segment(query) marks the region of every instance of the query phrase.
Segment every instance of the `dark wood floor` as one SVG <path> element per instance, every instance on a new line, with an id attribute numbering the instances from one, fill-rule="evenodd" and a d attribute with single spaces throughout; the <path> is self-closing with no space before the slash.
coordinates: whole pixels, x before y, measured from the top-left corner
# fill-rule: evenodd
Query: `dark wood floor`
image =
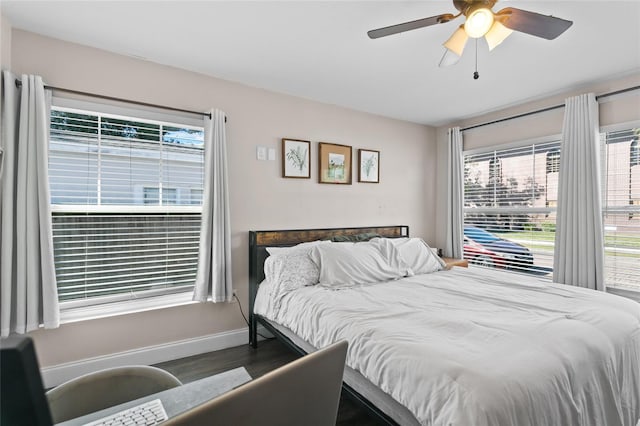
<path id="1" fill-rule="evenodd" d="M 275 339 L 260 342 L 257 350 L 252 349 L 249 345 L 245 345 L 157 364 L 155 366 L 169 371 L 185 383 L 209 376 L 238 367 L 244 367 L 254 379 L 297 358 L 297 355 Z M 364 426 L 373 425 L 378 425 L 378 422 L 356 403 L 342 395 L 339 410 L 337 424 L 341 426 L 352 425 Z"/>

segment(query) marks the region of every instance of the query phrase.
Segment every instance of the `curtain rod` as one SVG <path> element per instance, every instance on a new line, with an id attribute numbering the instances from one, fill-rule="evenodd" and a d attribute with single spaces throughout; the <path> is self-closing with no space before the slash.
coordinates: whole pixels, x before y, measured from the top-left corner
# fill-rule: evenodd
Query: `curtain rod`
<path id="1" fill-rule="evenodd" d="M 512 116 L 507 117 L 500 119 L 467 127 L 461 129 L 461 132 L 473 129 L 490 125 L 502 122 L 524 117 L 565 107 L 564 103 L 528 112 Z M 627 88 L 595 96 L 597 101 L 603 98 L 612 96 L 640 89 L 640 85 Z"/>
<path id="2" fill-rule="evenodd" d="M 211 118 L 211 113 L 189 110 L 178 108 L 155 104 L 136 101 L 120 98 L 86 92 L 69 89 L 47 85 L 44 85 L 44 88 L 49 90 L 68 93 L 77 95 L 88 96 L 100 99 L 122 102 L 143 106 L 167 110 L 181 112 L 198 115 Z M 16 87 L 19 88 L 23 85 L 21 79 L 16 79 L 15 82 Z M 226 115 L 225 117 L 225 123 L 227 120 Z"/>

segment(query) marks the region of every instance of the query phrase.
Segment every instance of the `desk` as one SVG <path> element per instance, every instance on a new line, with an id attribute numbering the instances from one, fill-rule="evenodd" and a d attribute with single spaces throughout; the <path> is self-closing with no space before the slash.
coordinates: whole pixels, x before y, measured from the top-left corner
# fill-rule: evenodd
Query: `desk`
<path id="1" fill-rule="evenodd" d="M 138 399 L 57 424 L 60 426 L 73 426 L 82 425 L 102 418 L 109 415 L 157 398 L 161 400 L 168 417 L 172 418 L 178 414 L 207 401 L 237 387 L 251 380 L 250 376 L 243 367 L 241 367 L 208 377 Z"/>

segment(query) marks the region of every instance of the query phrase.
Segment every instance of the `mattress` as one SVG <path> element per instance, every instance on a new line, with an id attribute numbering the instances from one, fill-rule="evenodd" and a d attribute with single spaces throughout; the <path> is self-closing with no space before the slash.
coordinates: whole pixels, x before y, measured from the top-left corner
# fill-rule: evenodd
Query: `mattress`
<path id="1" fill-rule="evenodd" d="M 275 304 L 268 283 L 260 286 L 254 312 L 291 331 L 301 340 L 316 348 L 344 339 L 349 340 L 348 366 L 411 413 L 415 421 L 405 418 L 398 421 L 402 424 L 443 425 L 614 425 L 635 426 L 640 416 L 640 304 L 614 295 L 547 282 L 536 278 L 477 268 L 455 268 L 450 270 L 392 281 L 339 289 L 311 286 L 287 292 Z"/>
<path id="2" fill-rule="evenodd" d="M 420 424 L 410 411 L 386 393 L 377 387 L 357 371 L 346 365 L 343 380 L 354 390 L 364 397 L 397 423 L 401 425 L 410 426 L 419 426 Z M 289 329 L 270 320 L 266 320 L 272 326 L 297 346 L 302 349 L 308 354 L 318 349 L 302 339 Z"/>

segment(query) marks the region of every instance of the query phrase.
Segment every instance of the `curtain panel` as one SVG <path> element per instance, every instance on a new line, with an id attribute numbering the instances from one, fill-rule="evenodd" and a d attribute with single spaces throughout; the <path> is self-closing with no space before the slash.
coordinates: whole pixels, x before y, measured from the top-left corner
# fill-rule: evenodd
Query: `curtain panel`
<path id="1" fill-rule="evenodd" d="M 15 85 L 15 76 L 6 70 L 2 72 L 2 127 L 0 145 L 3 152 L 2 174 L 0 184 L 0 326 L 3 337 L 13 333 L 24 333 L 38 328 L 41 324 L 46 328 L 59 327 L 59 307 L 54 262 L 48 172 L 49 123 L 51 93 L 45 90 L 40 76 L 22 75 L 22 85 L 19 91 Z"/>
<path id="2" fill-rule="evenodd" d="M 464 180 L 463 155 L 463 139 L 460 127 L 455 127 L 448 130 L 448 147 L 447 170 L 447 225 L 445 246 L 443 252 L 445 257 L 463 258 L 463 210 L 464 206 L 463 202 Z"/>
<path id="3" fill-rule="evenodd" d="M 605 290 L 604 279 L 604 251 L 601 188 L 599 114 L 598 104 L 594 94 L 590 93 L 566 99 L 562 136 L 562 150 L 559 173 L 557 219 L 555 241 L 553 281 L 578 286 L 599 290 Z"/>
<path id="4" fill-rule="evenodd" d="M 231 250 L 231 239 L 228 182 L 228 169 L 224 112 L 217 110 L 211 110 L 211 118 L 205 117 L 205 174 L 201 231 L 196 279 L 193 300 L 203 302 L 210 300 L 214 302 L 230 302 L 233 297 Z"/>

